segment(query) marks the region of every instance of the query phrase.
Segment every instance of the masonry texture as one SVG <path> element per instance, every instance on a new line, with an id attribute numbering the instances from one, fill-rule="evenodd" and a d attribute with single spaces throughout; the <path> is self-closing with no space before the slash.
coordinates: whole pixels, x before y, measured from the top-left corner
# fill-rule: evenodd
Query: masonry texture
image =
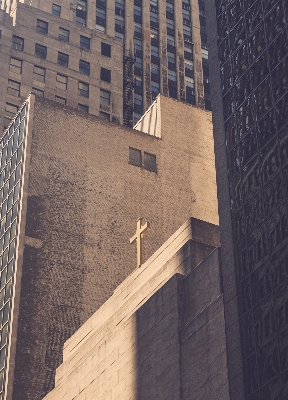
<path id="1" fill-rule="evenodd" d="M 202 400 L 212 399 L 229 400 L 226 355 L 226 344 L 220 267 L 219 260 L 219 248 L 215 249 L 217 242 L 217 231 L 215 226 L 191 218 L 166 242 L 157 251 L 141 268 L 136 270 L 117 288 L 112 297 L 65 343 L 63 364 L 57 369 L 55 388 L 44 400 L 111 399 L 115 400 L 130 399 L 145 400 L 149 399 Z"/>
<path id="2" fill-rule="evenodd" d="M 211 117 L 209 112 L 160 96 L 161 138 L 156 137 L 106 122 L 94 116 L 86 116 L 70 108 L 60 108 L 56 103 L 37 98 L 30 119 L 32 125 L 28 152 L 31 161 L 26 166 L 27 203 L 25 240 L 20 295 L 18 336 L 15 364 L 14 399 L 40 399 L 53 388 L 55 369 L 61 363 L 62 344 L 112 295 L 113 291 L 136 267 L 136 246 L 129 244 L 129 238 L 134 235 L 138 216 L 151 223 L 151 228 L 145 233 L 143 257 L 146 261 L 190 215 L 214 224 L 218 224 Z M 129 146 L 156 156 L 157 171 L 153 172 L 129 163 Z"/>

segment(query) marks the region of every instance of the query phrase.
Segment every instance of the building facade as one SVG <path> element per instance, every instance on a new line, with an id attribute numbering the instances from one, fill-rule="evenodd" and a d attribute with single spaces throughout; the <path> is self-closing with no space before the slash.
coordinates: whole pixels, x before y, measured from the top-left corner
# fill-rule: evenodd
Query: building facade
<path id="1" fill-rule="evenodd" d="M 218 0 L 207 2 L 208 30 L 211 79 L 211 92 L 215 146 L 221 237 L 225 307 L 226 311 L 228 363 L 229 368 L 231 399 L 270 400 L 288 399 L 288 321 L 287 317 L 288 291 L 288 226 L 287 222 L 288 188 L 288 41 L 287 22 L 288 14 L 287 1 L 277 0 L 234 1 Z"/>
<path id="2" fill-rule="evenodd" d="M 54 386 L 55 371 L 62 361 L 62 350 L 65 341 L 110 297 L 115 289 L 136 268 L 136 245 L 129 245 L 129 238 L 133 236 L 139 215 L 152 226 L 145 234 L 143 256 L 144 262 L 191 216 L 217 225 L 218 221 L 211 113 L 160 95 L 157 99 L 157 136 L 112 123 L 49 100 L 31 95 L 1 140 L 1 227 L 0 246 L 2 267 L 1 278 L 1 311 L 2 337 L 1 354 L 2 398 L 18 400 L 42 399 Z"/>
<path id="3" fill-rule="evenodd" d="M 23 84 L 28 88 L 39 95 L 51 98 L 54 77 L 44 85 L 39 85 L 40 76 L 36 84 L 31 84 L 31 79 L 17 76 L 8 76 L 9 63 L 13 62 L 11 69 L 17 73 L 22 63 L 30 62 L 30 68 L 34 66 L 47 69 L 47 81 L 51 70 L 55 73 L 61 74 L 53 89 L 59 88 L 56 101 L 79 107 L 98 116 L 100 111 L 104 118 L 116 117 L 121 124 L 131 125 L 137 122 L 159 93 L 210 110 L 210 90 L 205 11 L 204 0 L 186 0 L 182 3 L 171 0 L 131 1 L 99 0 L 95 2 L 87 0 L 63 0 L 59 1 L 25 0 L 19 2 L 10 0 L 2 0 L 0 9 L 4 10 L 14 16 L 14 24 L 12 35 L 4 32 L 1 40 L 6 48 L 7 57 L 3 61 L 3 67 L 7 72 L 3 79 L 11 79 L 9 93 L 16 98 L 19 85 Z M 99 92 L 100 88 L 111 93 L 111 108 L 105 106 L 107 102 L 104 97 L 104 111 L 99 108 L 100 97 Z M 100 54 L 100 43 L 94 43 L 102 41 L 112 47 L 112 61 L 102 57 L 102 48 Z M 110 70 L 110 82 L 104 71 L 104 79 L 100 80 L 99 67 Z M 29 18 L 19 16 L 15 18 L 20 3 L 24 3 L 19 8 L 29 14 Z M 10 82 L 3 83 L 3 99 Z M 60 64 L 64 69 L 55 64 L 59 63 L 56 52 L 57 46 L 60 53 Z M 91 95 L 87 101 L 87 85 L 91 85 Z M 7 103 L 16 106 L 17 100 L 8 98 Z M 28 37 L 34 37 L 36 42 L 28 46 Z M 18 24 L 27 26 L 25 30 L 19 30 Z M 11 114 L 17 109 L 7 105 Z M 31 65 L 33 53 L 36 57 L 35 64 Z M 12 46 L 11 55 L 13 61 L 9 61 L 9 50 Z M 87 74 L 90 63 L 91 73 Z M 24 40 L 28 50 L 23 46 Z M 91 48 L 87 49 L 89 40 Z M 38 75 L 43 72 L 37 70 Z"/>
<path id="4" fill-rule="evenodd" d="M 71 22 L 67 19 L 58 17 L 54 8 L 49 13 L 22 3 L 17 3 L 10 14 L 0 11 L 1 48 L 0 69 L 0 121 L 2 128 L 7 127 L 19 107 L 31 92 L 41 97 L 47 98 L 92 114 L 97 115 L 115 122 L 122 123 L 123 119 L 122 103 L 123 89 L 122 44 L 117 40 L 101 33 Z"/>

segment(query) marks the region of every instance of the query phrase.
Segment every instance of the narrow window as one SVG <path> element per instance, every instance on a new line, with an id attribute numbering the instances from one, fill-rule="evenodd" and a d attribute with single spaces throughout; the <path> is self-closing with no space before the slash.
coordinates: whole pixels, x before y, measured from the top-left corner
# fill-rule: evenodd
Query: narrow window
<path id="1" fill-rule="evenodd" d="M 90 50 L 90 39 L 91 38 L 80 35 L 80 46 L 81 48 L 86 50 Z"/>
<path id="2" fill-rule="evenodd" d="M 100 78 L 102 81 L 111 82 L 111 71 L 102 67 L 101 66 L 101 71 Z"/>
<path id="3" fill-rule="evenodd" d="M 136 149 L 131 147 L 129 147 L 129 163 L 133 165 L 141 167 L 142 163 L 141 154 L 141 150 Z"/>
<path id="4" fill-rule="evenodd" d="M 67 90 L 67 83 L 68 79 L 67 76 L 64 76 L 60 74 L 57 74 L 56 81 L 56 87 L 63 90 Z"/>
<path id="5" fill-rule="evenodd" d="M 18 107 L 17 106 L 10 103 L 6 103 L 5 113 L 5 117 L 9 119 L 13 119 L 15 115 L 18 111 Z"/>
<path id="6" fill-rule="evenodd" d="M 33 94 L 40 97 L 44 97 L 44 91 L 34 87 L 33 86 L 31 91 L 32 93 Z"/>
<path id="7" fill-rule="evenodd" d="M 53 3 L 52 6 L 52 14 L 56 16 L 60 17 L 61 13 L 61 6 L 58 5 Z"/>
<path id="8" fill-rule="evenodd" d="M 12 38 L 12 47 L 17 50 L 22 51 L 24 50 L 24 39 L 20 37 L 13 35 Z"/>
<path id="9" fill-rule="evenodd" d="M 47 55 L 47 47 L 36 43 L 35 46 L 35 55 L 40 58 L 45 59 L 46 59 Z"/>
<path id="10" fill-rule="evenodd" d="M 69 30 L 59 27 L 59 32 L 58 39 L 65 42 L 69 42 Z"/>
<path id="11" fill-rule="evenodd" d="M 84 97 L 89 98 L 89 86 L 88 84 L 83 82 L 79 82 L 78 87 L 78 92 L 79 96 L 80 96 Z"/>
<path id="12" fill-rule="evenodd" d="M 156 155 L 145 152 L 144 153 L 144 161 L 143 165 L 145 169 L 155 172 L 156 172 Z"/>
<path id="13" fill-rule="evenodd" d="M 87 8 L 87 1 L 85 0 L 77 0 L 76 3 L 76 23 L 77 23 L 83 26 L 86 26 Z"/>
<path id="14" fill-rule="evenodd" d="M 83 60 L 79 60 L 79 72 L 80 72 L 86 75 L 90 75 L 90 63 Z"/>
<path id="15" fill-rule="evenodd" d="M 65 54 L 61 52 L 58 52 L 58 58 L 57 63 L 62 66 L 67 67 L 68 67 L 69 59 L 69 55 Z"/>
<path id="16" fill-rule="evenodd" d="M 100 104 L 110 105 L 110 92 L 100 89 Z"/>
<path id="17" fill-rule="evenodd" d="M 38 33 L 47 34 L 48 34 L 48 22 L 38 19 L 37 20 L 36 30 Z"/>
<path id="18" fill-rule="evenodd" d="M 55 96 L 55 101 L 63 105 L 66 105 L 66 99 L 62 97 L 58 96 Z"/>
<path id="19" fill-rule="evenodd" d="M 85 105 L 78 103 L 78 110 L 84 112 L 84 113 L 88 113 L 89 111 L 89 107 L 86 105 Z"/>
<path id="20" fill-rule="evenodd" d="M 20 96 L 20 83 L 9 79 L 8 82 L 7 93 L 13 96 L 18 97 Z"/>
<path id="21" fill-rule="evenodd" d="M 103 55 L 107 57 L 111 58 L 111 45 L 101 42 L 101 55 Z"/>
<path id="22" fill-rule="evenodd" d="M 22 72 L 22 61 L 11 57 L 10 62 L 9 70 L 12 72 L 19 74 L 23 73 Z"/>
<path id="23" fill-rule="evenodd" d="M 104 119 L 110 121 L 110 114 L 100 111 L 99 116 Z"/>
<path id="24" fill-rule="evenodd" d="M 45 82 L 45 74 L 46 70 L 43 68 L 36 66 L 34 66 L 33 73 L 33 80 L 35 80 L 41 82 Z"/>

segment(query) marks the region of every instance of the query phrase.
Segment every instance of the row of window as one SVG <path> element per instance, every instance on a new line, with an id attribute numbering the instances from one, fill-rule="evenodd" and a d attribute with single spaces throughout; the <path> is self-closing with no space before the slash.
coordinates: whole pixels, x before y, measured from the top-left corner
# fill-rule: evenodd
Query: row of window
<path id="1" fill-rule="evenodd" d="M 17 50 L 22 51 L 24 51 L 24 38 L 14 35 L 13 34 L 12 41 L 12 47 Z M 90 50 L 91 48 L 91 39 L 88 37 L 81 35 L 80 36 L 80 40 L 79 44 L 81 49 Z M 111 45 L 107 44 L 108 43 L 101 42 L 101 55 L 111 58 Z M 58 36 L 59 40 L 66 41 L 64 42 L 69 42 L 69 30 L 60 27 L 59 30 L 59 34 Z M 45 21 L 36 20 L 38 24 L 38 21 L 43 22 Z"/>
<path id="2" fill-rule="evenodd" d="M 129 164 L 136 165 L 134 166 L 142 167 L 148 170 L 153 172 L 157 172 L 156 161 L 156 155 L 147 152 L 143 152 L 140 150 L 135 148 L 129 147 Z"/>

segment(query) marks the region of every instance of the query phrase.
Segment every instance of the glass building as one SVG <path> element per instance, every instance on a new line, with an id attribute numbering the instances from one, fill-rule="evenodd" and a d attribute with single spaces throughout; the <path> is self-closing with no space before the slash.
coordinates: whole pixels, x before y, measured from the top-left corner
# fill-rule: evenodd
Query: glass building
<path id="1" fill-rule="evenodd" d="M 26 141 L 26 130 L 27 102 L 18 113 L 5 133 L 0 142 L 0 231 L 0 265 L 1 269 L 0 288 L 0 333 L 1 337 L 0 362 L 0 399 L 5 399 L 5 383 L 7 380 L 10 351 L 11 335 L 13 319 L 14 300 L 16 281 L 16 268 L 18 252 L 21 205 L 23 180 L 24 161 Z"/>
<path id="2" fill-rule="evenodd" d="M 287 0 L 218 0 L 210 0 L 205 4 L 209 11 L 208 49 L 211 56 L 212 112 L 214 116 L 214 128 L 219 197 L 219 203 L 224 289 L 226 308 L 227 339 L 230 344 L 229 362 L 231 399 L 264 400 L 288 398 L 288 187 L 288 34 L 287 30 L 288 10 Z M 237 351 L 237 340 L 239 344 L 239 357 Z"/>

